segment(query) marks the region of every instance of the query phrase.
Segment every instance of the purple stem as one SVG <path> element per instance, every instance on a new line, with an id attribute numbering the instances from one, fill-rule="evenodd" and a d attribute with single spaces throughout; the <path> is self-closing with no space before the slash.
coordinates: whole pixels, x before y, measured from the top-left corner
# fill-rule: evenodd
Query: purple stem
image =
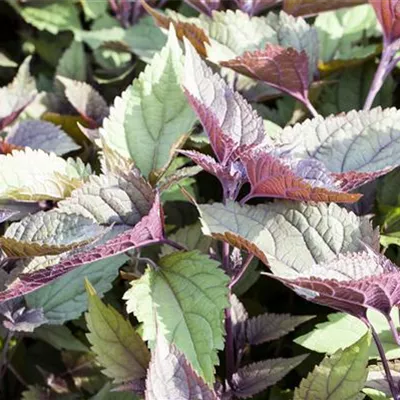
<path id="1" fill-rule="evenodd" d="M 310 101 L 307 96 L 307 98 L 304 99 L 303 103 L 307 108 L 311 114 L 314 118 L 319 116 L 319 114 Z"/>
<path id="2" fill-rule="evenodd" d="M 400 338 L 396 327 L 390 315 L 387 318 L 390 328 L 391 331 L 394 339 L 397 345 L 400 345 Z"/>
<path id="3" fill-rule="evenodd" d="M 378 68 L 375 73 L 373 81 L 369 90 L 369 92 L 363 108 L 363 110 L 369 110 L 372 106 L 374 100 L 377 94 L 381 88 L 386 78 L 396 64 L 392 62 L 394 51 L 393 46 L 385 46 L 383 50 L 380 62 Z"/>
<path id="4" fill-rule="evenodd" d="M 386 357 L 385 351 L 383 347 L 379 337 L 373 326 L 368 322 L 370 321 L 364 321 L 368 326 L 370 328 L 381 359 L 385 372 L 386 378 L 388 382 L 390 390 L 392 394 L 394 400 L 400 400 L 400 395 L 395 383 L 392 375 L 390 369 L 388 361 Z"/>
<path id="5" fill-rule="evenodd" d="M 160 241 L 160 244 L 166 244 L 178 250 L 183 251 L 189 251 L 184 246 L 170 239 L 166 238 L 165 238 Z"/>
<path id="6" fill-rule="evenodd" d="M 247 257 L 247 258 L 244 263 L 243 263 L 240 271 L 234 278 L 231 282 L 229 286 L 230 289 L 232 289 L 240 280 L 242 278 L 254 257 L 254 255 L 253 254 L 249 254 Z"/>

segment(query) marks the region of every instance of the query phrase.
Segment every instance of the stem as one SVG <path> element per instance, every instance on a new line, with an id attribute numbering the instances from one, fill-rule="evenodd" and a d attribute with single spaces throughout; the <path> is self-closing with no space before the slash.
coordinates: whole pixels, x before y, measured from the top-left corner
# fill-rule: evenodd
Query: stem
<path id="1" fill-rule="evenodd" d="M 231 315 L 231 311 L 230 307 L 225 309 L 225 319 L 226 341 L 225 353 L 226 365 L 226 378 L 229 384 L 231 384 L 232 377 L 234 372 L 234 346 L 233 329 Z"/>
<path id="2" fill-rule="evenodd" d="M 395 400 L 400 400 L 400 395 L 395 383 L 392 375 L 390 369 L 388 361 L 386 357 L 385 352 L 379 337 L 373 326 L 368 321 L 367 324 L 371 330 L 373 337 L 374 340 L 378 350 L 383 365 L 390 390 L 394 399 Z"/>
<path id="3" fill-rule="evenodd" d="M 3 343 L 3 346 L 1 354 L 0 363 L 0 392 L 2 389 L 3 378 L 7 368 L 8 361 L 7 358 L 7 354 L 9 347 L 10 342 L 12 338 L 12 332 L 8 331 L 5 339 Z"/>
<path id="4" fill-rule="evenodd" d="M 238 283 L 245 273 L 250 264 L 254 257 L 254 255 L 253 254 L 249 254 L 247 257 L 247 258 L 243 264 L 242 265 L 241 271 L 234 278 L 231 282 L 229 286 L 231 290 L 237 283 Z"/>
<path id="5" fill-rule="evenodd" d="M 303 102 L 303 103 L 307 108 L 314 118 L 319 116 L 319 114 L 312 104 L 308 98 L 306 98 Z"/>
<path id="6" fill-rule="evenodd" d="M 390 315 L 387 318 L 390 328 L 391 331 L 394 339 L 397 345 L 400 345 L 400 339 L 399 334 L 395 325 Z"/>
<path id="7" fill-rule="evenodd" d="M 151 266 L 151 268 L 155 271 L 159 271 L 160 269 L 160 268 L 154 261 L 149 258 L 145 257 L 142 257 L 137 259 L 139 260 L 137 261 L 146 263 Z"/>
<path id="8" fill-rule="evenodd" d="M 161 240 L 160 244 L 165 244 L 170 246 L 178 250 L 183 251 L 188 251 L 186 247 L 170 239 L 166 238 L 165 238 Z"/>
<path id="9" fill-rule="evenodd" d="M 378 68 L 375 73 L 373 81 L 369 90 L 369 92 L 363 108 L 365 111 L 370 109 L 377 94 L 381 88 L 387 75 L 389 74 L 396 64 L 391 63 L 393 56 L 394 52 L 392 46 L 386 46 L 383 50 L 381 59 Z"/>

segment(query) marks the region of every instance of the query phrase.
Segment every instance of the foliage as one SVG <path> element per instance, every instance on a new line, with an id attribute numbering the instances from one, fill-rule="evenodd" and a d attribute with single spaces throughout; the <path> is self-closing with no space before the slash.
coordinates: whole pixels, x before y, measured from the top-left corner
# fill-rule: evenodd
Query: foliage
<path id="1" fill-rule="evenodd" d="M 249 399 L 269 400 L 380 399 L 400 399 L 400 344 L 398 308 L 400 304 L 400 161 L 400 115 L 397 89 L 400 40 L 400 1 L 221 0 L 141 1 L 115 0 L 8 0 L 0 3 L 0 21 L 16 28 L 5 33 L 0 51 L 0 399 L 41 399 L 222 400 Z"/>

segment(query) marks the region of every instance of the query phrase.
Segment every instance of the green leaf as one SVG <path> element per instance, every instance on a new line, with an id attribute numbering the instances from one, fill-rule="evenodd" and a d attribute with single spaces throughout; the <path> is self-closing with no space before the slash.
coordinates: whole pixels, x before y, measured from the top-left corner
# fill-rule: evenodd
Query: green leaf
<path id="1" fill-rule="evenodd" d="M 378 390 L 369 388 L 364 388 L 362 392 L 369 396 L 367 397 L 372 400 L 388 400 L 393 399 L 392 397 L 388 397 L 382 392 Z"/>
<path id="2" fill-rule="evenodd" d="M 108 0 L 81 0 L 82 7 L 85 15 L 87 19 L 95 19 L 103 15 L 107 12 L 108 4 Z"/>
<path id="3" fill-rule="evenodd" d="M 271 267 L 273 271 L 286 272 L 288 276 L 294 272 L 299 272 L 311 265 L 330 260 L 340 253 L 360 250 L 364 249 L 362 242 L 367 243 L 375 249 L 378 245 L 377 236 L 367 218 L 360 218 L 335 204 L 313 204 L 289 202 L 278 202 L 255 206 L 241 206 L 234 202 L 228 202 L 225 206 L 219 203 L 198 206 L 203 226 L 203 233 L 222 239 L 227 240 L 234 246 L 244 248 L 252 252 Z M 286 245 L 290 239 L 290 246 Z"/>
<path id="4" fill-rule="evenodd" d="M 100 134 L 106 145 L 119 152 L 124 157 L 132 159 L 145 176 L 162 171 L 166 168 L 174 155 L 175 149 L 182 144 L 188 135 L 196 119 L 194 114 L 180 86 L 181 76 L 183 72 L 182 53 L 173 28 L 171 28 L 167 45 L 163 49 L 160 54 L 156 55 L 152 62 L 138 78 L 115 101 L 114 105 L 110 110 L 110 116 L 104 120 L 104 124 Z"/>
<path id="5" fill-rule="evenodd" d="M 30 336 L 48 343 L 54 347 L 59 350 L 63 350 L 83 352 L 88 352 L 89 350 L 81 341 L 76 338 L 66 326 L 62 325 L 43 325 L 35 329 L 35 330 Z"/>
<path id="6" fill-rule="evenodd" d="M 361 390 L 362 390 L 367 377 L 368 371 L 367 367 L 368 363 L 368 351 L 371 341 L 371 334 L 368 332 L 357 342 L 344 350 L 339 350 L 331 356 L 326 356 L 322 362 L 305 378 L 301 381 L 300 385 L 295 391 L 294 396 L 294 400 L 304 400 L 308 399 L 319 400 L 331 399 L 329 400 L 357 399 Z"/>
<path id="7" fill-rule="evenodd" d="M 95 290 L 87 280 L 86 284 L 89 300 L 89 307 L 88 311 L 85 315 L 89 331 L 87 337 L 92 346 L 92 350 L 97 354 L 97 359 L 104 369 L 103 373 L 114 380 L 115 383 L 126 382 L 143 378 L 146 376 L 146 372 L 150 359 L 150 354 L 145 344 L 140 336 L 135 330 L 131 324 L 112 307 L 103 303 L 97 295 Z"/>
<path id="8" fill-rule="evenodd" d="M 322 353 L 332 354 L 339 350 L 350 346 L 362 337 L 368 330 L 365 324 L 355 317 L 342 313 L 334 313 L 328 315 L 328 321 L 316 325 L 312 331 L 295 339 L 294 342 L 308 349 Z M 368 310 L 368 318 L 374 327 L 378 334 L 385 350 L 385 353 L 388 359 L 395 359 L 400 357 L 400 348 L 395 342 L 389 328 L 386 318 L 381 314 L 374 310 Z M 380 359 L 379 354 L 374 342 L 372 342 L 370 347 L 369 354 L 370 359 Z M 395 309 L 391 314 L 397 328 L 400 328 L 398 313 Z"/>
<path id="9" fill-rule="evenodd" d="M 100 295 L 111 289 L 113 280 L 115 279 L 118 273 L 118 269 L 130 258 L 123 254 L 117 256 L 94 262 L 72 271 L 52 283 L 25 296 L 26 303 L 31 308 L 43 308 L 44 314 L 50 324 L 62 324 L 66 321 L 74 319 L 78 317 L 87 309 L 88 303 L 84 285 L 84 280 L 86 276 L 91 281 L 98 294 Z"/>
<path id="10" fill-rule="evenodd" d="M 316 19 L 314 25 L 318 32 L 320 59 L 325 62 L 333 60 L 350 60 L 356 58 L 363 58 L 376 52 L 376 45 L 362 46 L 362 39 L 381 35 L 379 24 L 373 9 L 370 5 L 359 5 L 359 6 L 321 13 Z"/>
<path id="11" fill-rule="evenodd" d="M 128 392 L 122 392 L 112 391 L 113 388 L 111 384 L 107 383 L 96 395 L 90 398 L 90 400 L 139 400 L 139 396 L 138 398 L 135 394 Z"/>
<path id="12" fill-rule="evenodd" d="M 79 30 L 81 26 L 79 18 L 78 10 L 73 1 L 65 0 L 58 0 L 54 2 L 42 2 L 35 6 L 29 3 L 24 6 L 20 6 L 18 1 L 8 0 L 8 2 L 21 16 L 25 21 L 40 30 L 45 30 L 53 34 L 57 34 L 61 31 L 72 31 Z"/>
<path id="13" fill-rule="evenodd" d="M 181 351 L 192 366 L 207 383 L 214 383 L 214 365 L 218 364 L 217 350 L 223 350 L 223 316 L 224 308 L 228 306 L 228 293 L 227 286 L 229 279 L 218 267 L 218 263 L 212 260 L 196 251 L 174 253 L 163 258 L 159 261 L 160 269 L 156 271 L 149 268 L 141 279 L 131 284 L 132 288 L 125 293 L 124 298 L 127 302 L 127 311 L 133 313 L 144 325 L 143 339 L 149 340 L 151 348 L 155 345 L 157 331 L 163 335 L 169 343 L 173 344 Z"/>
<path id="14" fill-rule="evenodd" d="M 78 81 L 87 81 L 87 69 L 88 61 L 85 54 L 84 47 L 82 43 L 74 40 L 71 44 L 65 51 L 60 59 L 56 69 L 56 75 L 66 77 Z"/>
<path id="15" fill-rule="evenodd" d="M 65 214 L 56 209 L 48 212 L 39 212 L 24 218 L 19 222 L 12 223 L 1 238 L 0 236 L 0 245 L 5 253 L 9 256 L 24 257 L 28 257 L 44 255 L 59 254 L 79 246 L 90 243 L 104 233 L 104 228 L 95 223 L 91 219 L 75 214 Z"/>
<path id="16" fill-rule="evenodd" d="M 91 173 L 90 166 L 85 166 L 80 159 L 74 160 L 70 157 L 67 161 L 53 153 L 46 153 L 40 150 L 33 150 L 27 148 L 23 151 L 14 151 L 8 155 L 0 155 L 0 199 L 29 200 L 59 200 L 68 196 L 73 189 L 80 186 L 83 182 Z"/>

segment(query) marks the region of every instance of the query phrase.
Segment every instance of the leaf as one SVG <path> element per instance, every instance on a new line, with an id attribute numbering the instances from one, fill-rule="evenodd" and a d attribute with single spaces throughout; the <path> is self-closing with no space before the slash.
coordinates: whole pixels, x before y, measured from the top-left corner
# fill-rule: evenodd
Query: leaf
<path id="1" fill-rule="evenodd" d="M 72 79 L 78 81 L 86 81 L 87 75 L 87 68 L 88 62 L 85 54 L 84 47 L 82 43 L 74 40 L 71 44 L 65 51 L 60 59 L 56 69 L 56 76 L 61 76 Z"/>
<path id="2" fill-rule="evenodd" d="M 318 30 L 320 60 L 327 62 L 334 60 L 350 60 L 364 58 L 373 54 L 376 50 L 376 45 L 373 44 L 365 46 L 360 45 L 365 37 L 369 38 L 380 35 L 380 28 L 374 12 L 371 6 L 367 4 L 341 10 L 323 13 L 317 16 L 314 27 Z"/>
<path id="3" fill-rule="evenodd" d="M 21 16 L 26 22 L 38 29 L 47 31 L 55 35 L 60 32 L 69 30 L 73 31 L 81 29 L 79 18 L 78 10 L 73 2 L 63 0 L 59 0 L 56 2 L 42 2 L 36 5 L 30 4 L 20 6 L 18 1 L 8 0 L 8 2 Z"/>
<path id="4" fill-rule="evenodd" d="M 308 102 L 309 75 L 308 66 L 308 58 L 305 51 L 299 52 L 292 48 L 284 48 L 280 46 L 268 44 L 264 50 L 257 50 L 253 52 L 246 52 L 241 56 L 235 59 L 221 62 L 220 65 L 231 68 L 235 71 L 250 77 L 254 79 L 262 81 L 294 97 L 302 102 Z"/>
<path id="5" fill-rule="evenodd" d="M 57 326 L 49 325 L 42 325 L 33 332 L 31 336 L 37 339 L 42 340 L 48 343 L 54 347 L 59 350 L 63 350 L 83 352 L 88 352 L 89 350 L 81 341 L 76 338 L 66 326 L 62 325 Z"/>
<path id="6" fill-rule="evenodd" d="M 133 226 L 149 213 L 156 197 L 152 187 L 135 171 L 126 171 L 120 174 L 110 173 L 98 176 L 92 175 L 85 184 L 72 192 L 70 197 L 58 203 L 59 209 L 66 213 L 75 213 L 91 219 L 101 225 L 128 225 Z"/>
<path id="7" fill-rule="evenodd" d="M 145 344 L 140 336 L 135 330 L 128 320 L 122 317 L 113 307 L 105 305 L 97 295 L 95 290 L 87 280 L 86 285 L 89 301 L 89 307 L 88 311 L 85 315 L 89 331 L 87 337 L 92 346 L 91 350 L 96 353 L 97 359 L 104 369 L 103 373 L 112 379 L 116 383 L 145 378 L 147 366 L 150 360 L 150 355 Z"/>
<path id="8" fill-rule="evenodd" d="M 325 169 L 323 165 L 319 165 L 315 160 L 285 160 L 266 151 L 249 151 L 241 157 L 251 188 L 250 192 L 245 199 L 247 200 L 253 197 L 273 197 L 306 201 L 315 201 L 351 203 L 360 199 L 361 195 L 354 193 L 347 193 L 340 190 L 339 185 L 335 185 L 333 179 Z M 356 179 L 351 179 L 351 189 L 357 185 L 353 182 L 359 183 Z M 371 179 L 368 174 L 366 180 Z"/>
<path id="9" fill-rule="evenodd" d="M 377 237 L 367 218 L 360 218 L 334 204 L 320 204 L 314 205 L 302 203 L 287 202 L 271 203 L 267 205 L 249 206 L 241 206 L 232 202 L 227 202 L 226 206 L 216 203 L 212 205 L 202 205 L 198 206 L 203 227 L 203 233 L 218 239 L 226 240 L 233 246 L 246 249 L 258 257 L 274 271 L 302 271 L 314 264 L 331 260 L 339 253 L 364 250 L 363 242 L 374 248 L 378 248 Z M 286 246 L 290 237 L 291 247 Z"/>
<path id="10" fill-rule="evenodd" d="M 249 319 L 246 323 L 246 335 L 248 342 L 252 345 L 258 345 L 262 343 L 274 340 L 284 336 L 294 330 L 297 326 L 315 317 L 313 316 L 295 316 L 288 314 L 281 314 L 265 313 Z"/>
<path id="11" fill-rule="evenodd" d="M 368 330 L 367 326 L 357 318 L 348 314 L 340 313 L 328 314 L 328 321 L 316 325 L 313 331 L 312 331 L 293 340 L 297 343 L 310 350 L 322 353 L 332 354 L 339 350 L 350 346 L 362 337 Z M 376 331 L 384 348 L 386 356 L 389 360 L 398 358 L 400 353 L 399 347 L 393 337 L 392 333 L 389 329 L 387 318 L 378 311 L 369 308 L 367 315 L 368 319 Z M 380 359 L 379 353 L 374 342 L 372 342 L 370 347 L 369 354 L 370 359 Z M 399 322 L 398 313 L 395 308 L 391 313 L 391 317 L 397 329 L 399 328 Z"/>
<path id="12" fill-rule="evenodd" d="M 56 209 L 48 212 L 40 212 L 26 217 L 19 222 L 12 223 L 0 239 L 0 245 L 2 249 L 8 256 L 21 257 L 28 257 L 44 255 L 58 254 L 89 243 L 104 234 L 104 228 L 94 223 L 91 219 L 75 214 L 65 214 Z"/>
<path id="13" fill-rule="evenodd" d="M 4 199 L 27 200 L 59 200 L 68 196 L 72 190 L 80 186 L 83 182 L 91 173 L 90 166 L 85 166 L 80 159 L 75 161 L 71 158 L 65 160 L 57 156 L 53 153 L 48 154 L 40 150 L 33 150 L 27 147 L 24 151 L 13 151 L 11 155 L 0 155 L 0 163 L 2 167 L 0 171 L 0 198 Z"/>
<path id="14" fill-rule="evenodd" d="M 42 309 L 28 309 L 17 301 L 16 302 L 10 301 L 12 302 L 3 303 L 0 307 L 1 308 L 0 312 L 4 317 L 2 324 L 7 330 L 13 333 L 18 332 L 32 332 L 38 327 L 42 325 L 47 322 L 46 318 L 44 317 Z"/>
<path id="15" fill-rule="evenodd" d="M 118 276 L 118 269 L 128 261 L 128 257 L 123 254 L 104 260 L 100 260 L 88 264 L 83 268 L 79 268 L 72 271 L 51 283 L 25 296 L 26 303 L 32 308 L 42 308 L 49 324 L 55 324 L 60 325 L 67 321 L 77 318 L 88 308 L 88 301 L 84 285 L 85 277 L 91 281 L 99 296 L 111 289 L 113 280 Z"/>
<path id="16" fill-rule="evenodd" d="M 162 337 L 158 337 L 156 346 L 153 352 L 146 382 L 146 391 L 145 396 L 146 400 L 160 400 L 169 399 L 192 400 L 200 399 L 209 400 L 217 400 L 217 396 L 203 380 L 196 373 L 189 364 L 182 353 L 177 350 L 175 346 L 171 345 Z"/>
<path id="17" fill-rule="evenodd" d="M 212 12 L 219 9 L 221 5 L 221 0 L 185 0 L 185 3 L 189 4 L 190 6 L 194 8 L 201 13 L 207 14 L 208 16 L 212 17 Z"/>
<path id="18" fill-rule="evenodd" d="M 103 119 L 108 116 L 109 111 L 106 103 L 102 96 L 93 88 L 88 84 L 84 82 L 76 81 L 60 76 L 56 78 L 65 86 L 65 94 L 68 100 L 79 113 L 93 128 L 101 126 Z"/>
<path id="19" fill-rule="evenodd" d="M 20 66 L 16 75 L 11 83 L 7 86 L 0 88 L 0 101 L 1 105 L 0 114 L 0 130 L 3 130 L 7 125 L 11 124 L 28 105 L 33 101 L 37 94 L 37 91 L 35 79 L 31 76 L 29 68 L 31 59 L 31 57 L 27 57 Z"/>
<path id="20" fill-rule="evenodd" d="M 245 12 L 251 16 L 256 15 L 260 13 L 266 9 L 274 6 L 280 2 L 280 0 L 235 0 L 235 2 L 240 9 Z"/>
<path id="21" fill-rule="evenodd" d="M 29 147 L 34 150 L 43 150 L 47 152 L 52 152 L 58 155 L 63 155 L 70 152 L 78 150 L 80 147 L 63 131 L 57 126 L 49 122 L 37 120 L 26 120 L 14 125 L 6 137 L 6 143 L 7 143 L 17 146 Z"/>
<path id="22" fill-rule="evenodd" d="M 284 154 L 289 154 L 293 157 L 304 158 L 314 158 L 324 163 L 327 169 L 335 173 L 352 172 L 362 172 L 375 173 L 398 165 L 397 148 L 400 135 L 400 126 L 397 121 L 400 115 L 400 111 L 394 108 L 382 110 L 379 106 L 369 111 L 351 111 L 345 115 L 331 116 L 325 119 L 318 117 L 311 120 L 307 120 L 301 124 L 297 124 L 293 127 L 287 127 L 282 131 L 280 139 L 284 143 L 280 151 Z"/>
<path id="23" fill-rule="evenodd" d="M 371 250 L 363 252 L 340 254 L 334 259 L 326 263 L 312 264 L 306 268 L 294 278 L 288 279 L 278 273 L 275 277 L 300 295 L 314 302 L 335 308 L 348 313 L 366 321 L 368 308 L 376 309 L 390 319 L 390 313 L 392 308 L 400 303 L 400 273 L 398 267 L 382 255 Z"/>
<path id="24" fill-rule="evenodd" d="M 96 19 L 103 15 L 107 12 L 108 5 L 108 1 L 106 0 L 99 0 L 95 1 L 85 0 L 81 0 L 82 7 L 84 12 L 87 19 Z"/>
<path id="25" fill-rule="evenodd" d="M 90 398 L 90 400 L 139 400 L 139 396 L 138 398 L 134 393 L 128 392 L 118 392 L 114 391 L 110 383 L 108 383 L 104 385 L 104 386 L 96 395 Z"/>
<path id="26" fill-rule="evenodd" d="M 345 7 L 351 7 L 355 5 L 365 3 L 367 0 L 319 0 L 316 2 L 313 0 L 284 0 L 284 11 L 295 16 L 303 15 L 307 16 L 317 14 L 334 9 Z"/>
<path id="27" fill-rule="evenodd" d="M 217 350 L 223 349 L 223 310 L 228 305 L 227 290 L 228 277 L 218 267 L 218 263 L 212 260 L 196 251 L 174 253 L 163 258 L 159 261 L 160 269 L 156 271 L 148 269 L 145 274 L 140 280 L 131 283 L 132 287 L 125 293 L 124 298 L 127 302 L 127 310 L 134 313 L 139 320 L 144 323 L 143 339 L 150 341 L 150 347 L 154 347 L 157 333 L 164 336 L 168 342 L 175 345 L 184 355 L 196 372 L 208 383 L 214 383 L 214 365 L 218 363 Z"/>
<path id="28" fill-rule="evenodd" d="M 111 239 L 99 244 L 96 246 L 89 246 L 78 251 L 69 253 L 68 256 L 62 258 L 39 260 L 27 270 L 23 270 L 21 274 L 14 280 L 9 285 L 7 289 L 0 292 L 0 303 L 13 298 L 21 296 L 39 289 L 44 286 L 51 283 L 58 278 L 79 267 L 100 260 L 105 260 L 109 258 L 126 252 L 141 246 L 159 242 L 164 235 L 163 228 L 163 224 L 159 198 L 157 196 L 151 210 L 148 215 L 142 218 L 138 224 Z"/>
<path id="29" fill-rule="evenodd" d="M 274 385 L 293 369 L 303 362 L 308 355 L 301 355 L 296 357 L 284 359 L 284 358 L 271 359 L 250 364 L 238 370 L 238 372 L 234 373 L 232 378 L 233 392 L 235 396 L 241 399 L 250 398 L 269 387 Z"/>
<path id="30" fill-rule="evenodd" d="M 382 364 L 376 365 L 370 365 L 367 380 L 365 384 L 366 387 L 378 390 L 389 398 L 392 398 L 392 394 L 388 382 L 384 368 Z M 391 373 L 395 386 L 398 386 L 400 379 L 399 364 L 395 361 L 387 364 Z"/>
<path id="31" fill-rule="evenodd" d="M 226 164 L 229 160 L 234 161 L 234 153 L 240 145 L 255 145 L 260 144 L 267 140 L 264 129 L 262 120 L 241 95 L 230 88 L 219 75 L 213 74 L 211 69 L 201 59 L 190 44 L 186 42 L 185 73 L 184 85 L 190 102 L 209 137 L 211 145 L 218 159 L 222 164 Z"/>
<path id="32" fill-rule="evenodd" d="M 143 175 L 148 176 L 152 173 L 156 173 L 165 169 L 174 155 L 174 150 L 181 145 L 189 133 L 195 121 L 193 113 L 188 104 L 180 86 L 180 77 L 183 72 L 182 54 L 173 29 L 169 33 L 168 42 L 159 55 L 155 56 L 151 64 L 145 70 L 121 96 L 116 98 L 114 105 L 111 109 L 109 117 L 105 119 L 100 134 L 105 142 L 111 149 L 116 150 L 124 157 L 132 159 Z"/>
<path id="33" fill-rule="evenodd" d="M 0 208 L 0 224 L 7 221 L 8 220 L 14 216 L 19 214 L 21 212 L 17 210 L 15 210 L 4 208 Z"/>
<path id="34" fill-rule="evenodd" d="M 158 25 L 164 29 L 168 29 L 171 23 L 173 25 L 178 39 L 183 40 L 184 37 L 188 39 L 190 42 L 203 57 L 206 57 L 207 53 L 205 45 L 210 43 L 209 39 L 203 30 L 197 26 L 186 22 L 176 21 L 172 19 L 157 11 L 151 7 L 144 1 L 142 3 L 145 9 L 155 20 Z"/>
<path id="35" fill-rule="evenodd" d="M 307 377 L 302 380 L 299 387 L 295 391 L 294 400 L 312 399 L 319 400 L 324 400 L 328 398 L 333 400 L 352 399 L 356 399 L 364 384 L 367 377 L 368 351 L 371 340 L 371 335 L 368 331 L 358 342 L 344 350 L 337 351 L 334 355 L 325 357 L 321 364 L 316 367 Z"/>

